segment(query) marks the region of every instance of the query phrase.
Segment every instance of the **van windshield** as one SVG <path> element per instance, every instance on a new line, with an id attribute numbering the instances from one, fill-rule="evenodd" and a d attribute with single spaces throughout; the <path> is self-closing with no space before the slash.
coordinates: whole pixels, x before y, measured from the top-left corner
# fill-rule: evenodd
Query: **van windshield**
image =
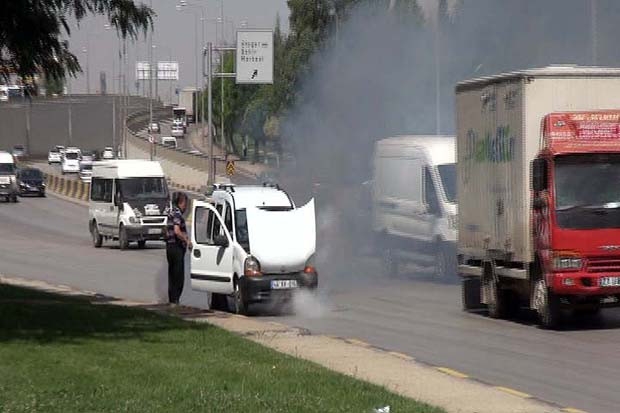
<path id="1" fill-rule="evenodd" d="M 78 153 L 74 152 L 67 152 L 69 153 L 65 153 L 65 158 L 70 160 L 74 160 L 78 159 Z"/>
<path id="2" fill-rule="evenodd" d="M 452 203 L 454 203 L 457 201 L 456 178 L 456 164 L 444 164 L 437 167 L 440 176 L 447 200 Z"/>
<path id="3" fill-rule="evenodd" d="M 168 197 L 168 193 L 165 179 L 161 177 L 139 177 L 137 178 L 128 178 L 119 180 L 120 190 L 122 195 L 125 200 L 153 199 L 154 198 L 159 199 Z"/>
<path id="4" fill-rule="evenodd" d="M 13 175 L 15 172 L 15 167 L 13 163 L 0 163 L 0 175 Z"/>
<path id="5" fill-rule="evenodd" d="M 239 209 L 235 211 L 235 227 L 236 239 L 237 241 L 247 253 L 250 253 L 249 236 L 248 230 L 247 221 L 246 209 Z"/>

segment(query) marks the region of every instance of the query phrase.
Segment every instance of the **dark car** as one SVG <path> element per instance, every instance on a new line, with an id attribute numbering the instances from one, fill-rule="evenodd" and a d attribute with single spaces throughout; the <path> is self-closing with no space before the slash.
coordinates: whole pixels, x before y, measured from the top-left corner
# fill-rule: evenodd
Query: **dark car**
<path id="1" fill-rule="evenodd" d="M 29 195 L 37 195 L 41 197 L 45 196 L 46 187 L 45 182 L 45 178 L 43 174 L 39 169 L 33 168 L 24 168 L 17 171 L 17 179 L 20 196 Z"/>

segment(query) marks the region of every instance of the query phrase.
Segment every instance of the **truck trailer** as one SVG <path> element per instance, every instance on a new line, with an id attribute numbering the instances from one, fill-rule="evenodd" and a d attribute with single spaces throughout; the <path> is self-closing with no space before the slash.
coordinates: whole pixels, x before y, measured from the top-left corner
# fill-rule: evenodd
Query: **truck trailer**
<path id="1" fill-rule="evenodd" d="M 491 318 L 509 317 L 523 306 L 537 311 L 542 327 L 552 328 L 557 326 L 566 312 L 596 314 L 601 308 L 620 305 L 620 69 L 612 68 L 565 66 L 552 66 L 544 68 L 525 70 L 461 82 L 456 86 L 457 132 L 457 183 L 459 210 L 457 251 L 458 273 L 462 277 L 463 310 L 486 307 Z"/>

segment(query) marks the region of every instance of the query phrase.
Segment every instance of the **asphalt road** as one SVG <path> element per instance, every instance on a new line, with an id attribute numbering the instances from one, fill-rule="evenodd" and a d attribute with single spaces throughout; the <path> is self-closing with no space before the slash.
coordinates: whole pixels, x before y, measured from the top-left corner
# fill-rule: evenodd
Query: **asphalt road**
<path id="1" fill-rule="evenodd" d="M 303 297 L 296 303 L 297 315 L 261 316 L 265 318 L 307 328 L 314 333 L 330 334 L 361 339 L 378 346 L 408 354 L 419 360 L 455 369 L 487 382 L 520 390 L 546 400 L 596 413 L 616 413 L 620 404 L 620 349 L 620 311 L 607 309 L 599 319 L 579 319 L 560 331 L 547 331 L 537 328 L 526 314 L 515 321 L 493 320 L 481 314 L 464 314 L 460 308 L 460 287 L 456 284 L 433 282 L 425 268 L 413 268 L 396 279 L 378 278 L 379 264 L 374 258 L 367 257 L 339 264 L 349 275 L 336 278 L 321 272 L 321 291 L 318 298 Z M 22 199 L 20 204 L 0 204 L 0 227 L 5 235 L 0 240 L 0 273 L 49 281 L 131 299 L 152 300 L 165 296 L 166 272 L 163 244 L 153 243 L 144 250 L 119 251 L 116 245 L 106 244 L 100 249 L 93 248 L 87 231 L 87 208 L 49 196 L 45 199 L 33 198 Z M 205 307 L 207 300 L 206 295 L 191 291 L 187 279 L 183 303 Z"/>

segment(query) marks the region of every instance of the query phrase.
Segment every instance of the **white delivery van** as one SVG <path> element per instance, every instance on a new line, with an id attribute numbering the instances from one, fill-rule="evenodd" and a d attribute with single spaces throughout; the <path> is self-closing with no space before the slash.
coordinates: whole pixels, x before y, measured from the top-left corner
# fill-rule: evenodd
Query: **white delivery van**
<path id="1" fill-rule="evenodd" d="M 62 158 L 61 168 L 63 175 L 69 173 L 79 173 L 80 169 L 81 151 L 76 148 L 67 148 Z"/>
<path id="2" fill-rule="evenodd" d="M 435 271 L 437 275 L 444 276 L 456 273 L 455 253 L 457 232 L 456 169 L 455 161 L 456 153 L 455 138 L 451 136 L 398 136 L 380 140 L 375 144 L 372 207 L 373 230 L 377 236 L 377 245 L 384 259 L 384 269 L 388 275 L 398 272 L 400 259 L 409 257 L 432 254 L 435 258 Z"/>
<path id="3" fill-rule="evenodd" d="M 161 143 L 163 146 L 175 149 L 177 148 L 177 140 L 175 137 L 169 136 L 164 136 L 166 137 L 161 137 Z"/>
<path id="4" fill-rule="evenodd" d="M 101 247 L 103 240 L 118 240 L 120 249 L 127 249 L 130 242 L 136 241 L 139 248 L 144 248 L 147 240 L 164 240 L 166 227 L 166 211 L 169 206 L 169 195 L 166 180 L 161 165 L 157 161 L 139 160 L 112 160 L 93 163 L 90 192 L 89 218 L 89 229 L 91 233 L 93 244 L 96 248 Z"/>
<path id="5" fill-rule="evenodd" d="M 19 191 L 17 183 L 15 161 L 13 155 L 8 152 L 0 151 L 0 197 L 4 197 L 7 202 L 11 201 L 18 202 L 18 195 Z"/>
<path id="6" fill-rule="evenodd" d="M 190 232 L 193 245 L 190 262 L 192 289 L 212 293 L 211 308 L 229 307 L 236 313 L 246 313 L 252 303 L 271 301 L 285 302 L 290 300 L 294 291 L 303 288 L 313 290 L 318 286 L 318 277 L 314 263 L 316 235 L 314 199 L 298 209 L 287 193 L 276 186 L 237 186 L 229 185 L 217 185 L 209 201 L 193 201 L 193 226 Z"/>

